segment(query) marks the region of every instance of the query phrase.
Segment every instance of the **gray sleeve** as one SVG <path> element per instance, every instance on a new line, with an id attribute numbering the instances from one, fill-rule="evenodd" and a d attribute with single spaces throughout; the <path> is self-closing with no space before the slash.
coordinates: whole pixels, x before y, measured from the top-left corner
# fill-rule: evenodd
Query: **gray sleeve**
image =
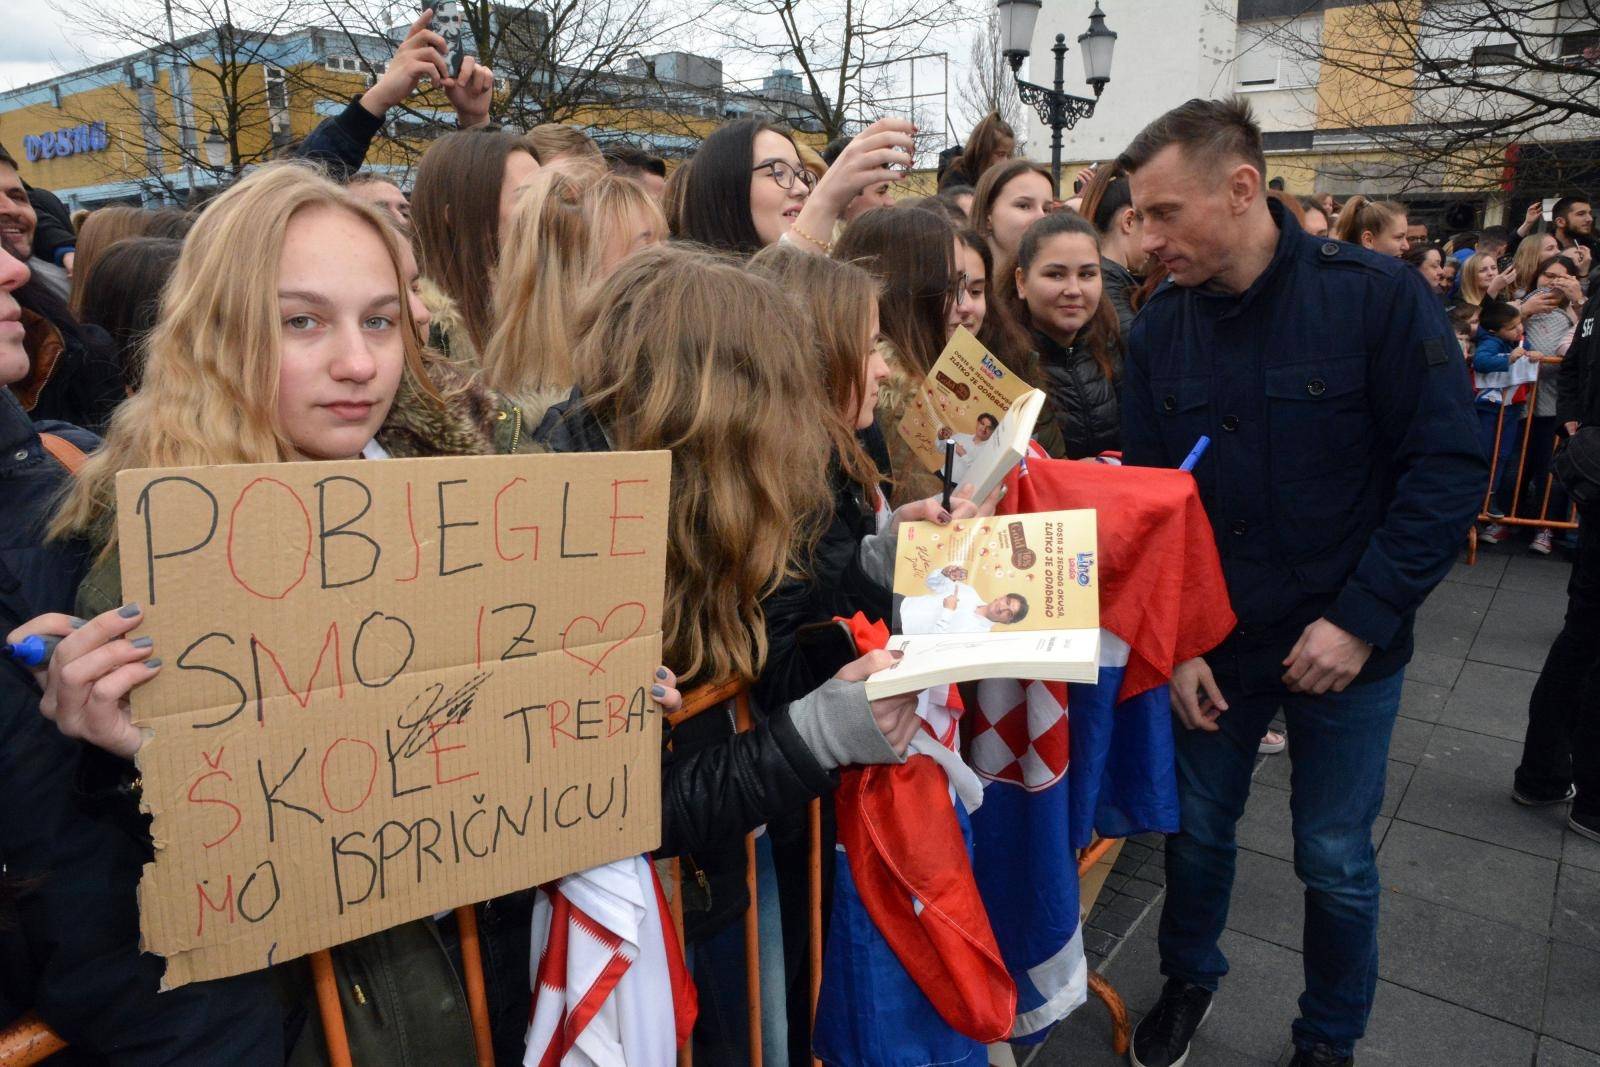
<path id="1" fill-rule="evenodd" d="M 830 770 L 850 764 L 895 764 L 903 762 L 903 757 L 895 752 L 874 721 L 863 683 L 830 679 L 824 686 L 789 704 L 789 717 L 807 747 L 823 767 Z"/>
<path id="2" fill-rule="evenodd" d="M 858 550 L 858 565 L 868 579 L 885 589 L 891 589 L 893 584 L 894 560 L 897 537 L 887 534 L 869 534 L 861 540 Z"/>

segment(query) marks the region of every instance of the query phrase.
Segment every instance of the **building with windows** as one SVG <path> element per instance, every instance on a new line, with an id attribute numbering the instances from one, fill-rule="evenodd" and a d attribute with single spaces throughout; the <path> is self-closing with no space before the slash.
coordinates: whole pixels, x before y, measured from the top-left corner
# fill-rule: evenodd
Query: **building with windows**
<path id="1" fill-rule="evenodd" d="M 379 77 L 404 26 L 385 34 L 357 34 L 317 27 L 277 34 L 256 34 L 225 28 L 176 40 L 165 46 L 0 93 L 0 140 L 18 161 L 25 181 L 55 191 L 73 210 L 115 203 L 185 203 L 226 183 L 250 167 L 268 161 L 345 107 Z M 496 86 L 500 95 L 540 77 L 580 86 L 579 99 L 561 120 L 581 128 L 601 144 L 622 139 L 668 158 L 684 158 L 719 122 L 754 114 L 791 125 L 810 142 L 822 139 L 801 103 L 802 83 L 792 72 L 777 70 L 757 90 L 725 85 L 720 61 L 680 52 L 634 57 L 619 71 L 542 70 L 517 50 L 535 51 L 541 26 L 527 27 L 527 11 L 514 12 L 500 39 L 501 60 L 526 67 Z M 393 110 L 366 163 L 404 185 L 428 141 L 454 126 L 454 114 L 440 94 L 420 90 L 405 107 Z M 541 120 L 537 107 L 506 108 L 529 126 Z"/>
<path id="2" fill-rule="evenodd" d="M 1112 158 L 1155 116 L 1191 97 L 1247 99 L 1263 129 L 1270 177 L 1282 177 L 1293 194 L 1365 195 L 1405 200 L 1416 218 L 1460 228 L 1499 222 L 1531 200 L 1558 195 L 1576 184 L 1600 185 L 1600 129 L 1579 119 L 1498 136 L 1489 117 L 1508 102 L 1489 91 L 1460 92 L 1461 72 L 1501 73 L 1523 86 L 1548 81 L 1552 98 L 1569 89 L 1541 65 L 1600 62 L 1600 27 L 1588 0 L 1521 4 L 1508 0 L 1275 0 L 1120 0 L 1105 5 L 1108 24 L 1119 33 L 1115 67 L 1096 114 L 1065 135 L 1063 158 L 1087 163 Z M 1084 4 L 1045 0 L 1032 42 L 1030 81 L 1046 82 L 1053 36 L 1082 27 Z M 1428 146 L 1465 140 L 1461 131 L 1485 130 L 1473 150 L 1431 153 Z M 1030 113 L 1028 143 L 1035 155 L 1049 144 L 1049 131 Z M 1489 7 L 1516 20 L 1510 32 L 1497 31 Z"/>

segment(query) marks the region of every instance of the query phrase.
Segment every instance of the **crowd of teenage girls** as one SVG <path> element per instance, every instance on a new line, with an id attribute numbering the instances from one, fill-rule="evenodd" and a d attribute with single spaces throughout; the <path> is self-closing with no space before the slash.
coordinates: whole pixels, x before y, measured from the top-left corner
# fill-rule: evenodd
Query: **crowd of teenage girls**
<path id="1" fill-rule="evenodd" d="M 14 161 L 0 154 L 0 189 L 17 224 L 0 233 L 0 429 L 8 514 L 0 538 L 0 629 L 63 637 L 46 668 L 4 668 L 0 748 L 0 1022 L 31 1009 L 66 1038 L 79 1062 L 318 1063 L 324 1055 L 303 962 L 157 994 L 160 961 L 139 952 L 134 886 L 151 851 L 133 760 L 145 737 L 130 721 L 127 696 L 175 653 L 136 637 L 141 606 L 121 603 L 112 485 L 121 469 L 207 464 L 510 453 L 668 449 L 674 454 L 662 658 L 651 693 L 669 709 L 688 688 L 734 676 L 753 685 L 757 728 L 735 735 L 728 713 L 703 714 L 674 730 L 663 756 L 663 855 L 683 858 L 686 938 L 702 1001 L 696 1052 L 704 1062 L 743 1060 L 744 834 L 761 826 L 763 1038 L 776 1063 L 805 1056 L 804 807 L 833 789 L 840 766 L 899 761 L 917 725 L 914 696 L 868 702 L 862 683 L 888 653 L 823 666 L 799 646 L 801 626 L 858 611 L 885 619 L 896 525 L 993 510 L 959 492 L 949 508 L 893 428 L 958 326 L 1049 397 L 1036 439 L 1050 455 L 1075 460 L 1118 450 L 1122 337 L 1161 276 L 1146 267 L 1126 176 L 1096 167 L 1071 205 L 1058 202 L 1048 171 L 1014 155 L 1014 134 L 992 115 L 977 126 L 933 197 L 900 194 L 913 161 L 913 126 L 887 118 L 817 155 L 776 126 L 751 118 L 725 124 L 674 170 L 638 152 L 603 153 L 577 131 L 466 129 L 438 138 L 419 161 L 409 195 L 360 163 L 376 127 L 368 109 L 333 119 L 288 160 L 260 167 L 193 213 L 105 207 L 80 221 L 69 258 L 53 255 Z M 1475 255 L 1409 242 L 1403 208 L 1353 199 L 1342 206 L 1289 202 L 1307 228 L 1405 257 L 1475 314 L 1457 318 L 1479 362 L 1560 356 L 1590 262 L 1578 225 L 1527 235 L 1504 271 L 1480 234 Z M 360 1062 L 469 1062 L 454 919 L 412 923 L 340 948 L 340 975 L 407 992 L 352 1012 Z M 479 906 L 496 1055 L 520 1064 L 528 1003 L 530 891 Z M 49 456 L 41 433 L 67 439 L 89 455 L 75 474 Z M 1540 393 L 1529 431 L 1553 443 L 1559 417 Z"/>

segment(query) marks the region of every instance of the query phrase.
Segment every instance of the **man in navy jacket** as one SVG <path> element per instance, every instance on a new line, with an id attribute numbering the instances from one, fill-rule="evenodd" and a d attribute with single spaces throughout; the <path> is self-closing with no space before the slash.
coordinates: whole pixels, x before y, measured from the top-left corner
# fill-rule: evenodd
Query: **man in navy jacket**
<path id="1" fill-rule="evenodd" d="M 1449 569 L 1485 491 L 1487 464 L 1477 441 L 1462 356 L 1436 298 L 1403 261 L 1304 233 L 1288 213 L 1265 197 L 1260 132 L 1243 103 L 1193 100 L 1156 120 L 1122 154 L 1136 208 L 1143 219 L 1143 249 L 1161 260 L 1171 275 L 1132 324 L 1122 397 L 1125 462 L 1176 467 L 1202 434 L 1213 442 L 1195 472 L 1221 556 L 1238 628 L 1212 653 L 1177 666 L 1173 678 L 1182 828 L 1167 843 L 1168 890 L 1158 937 L 1166 988 L 1135 1034 L 1134 1064 L 1161 1067 L 1181 1062 L 1228 965 L 1217 943 L 1225 924 L 1235 865 L 1235 826 L 1245 806 L 1257 744 L 1280 706 L 1286 715 L 1293 766 L 1292 812 L 1296 871 L 1306 886 L 1305 989 L 1293 1030 L 1297 1065 L 1349 1064 L 1370 1010 L 1376 983 L 1379 884 L 1370 834 L 1382 800 L 1389 743 L 1418 606 Z"/>

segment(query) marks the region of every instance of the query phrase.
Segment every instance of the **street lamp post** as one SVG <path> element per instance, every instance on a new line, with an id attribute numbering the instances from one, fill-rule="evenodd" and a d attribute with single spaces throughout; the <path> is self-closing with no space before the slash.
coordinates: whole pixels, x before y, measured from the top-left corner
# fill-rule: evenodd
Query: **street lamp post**
<path id="1" fill-rule="evenodd" d="M 1021 63 L 1029 56 L 1033 31 L 1043 0 L 997 0 L 996 6 L 1001 18 L 1002 52 L 1012 68 L 1022 102 L 1036 110 L 1041 121 L 1052 130 L 1051 153 L 1052 181 L 1056 198 L 1061 196 L 1060 166 L 1063 130 L 1072 129 L 1079 120 L 1090 117 L 1108 80 L 1117 33 L 1105 27 L 1105 17 L 1097 1 L 1091 14 L 1089 29 L 1077 38 L 1083 59 L 1085 80 L 1094 90 L 1094 98 L 1075 96 L 1064 91 L 1064 64 L 1067 48 L 1065 34 L 1057 34 L 1052 49 L 1054 61 L 1053 89 L 1022 80 L 1020 76 Z"/>

